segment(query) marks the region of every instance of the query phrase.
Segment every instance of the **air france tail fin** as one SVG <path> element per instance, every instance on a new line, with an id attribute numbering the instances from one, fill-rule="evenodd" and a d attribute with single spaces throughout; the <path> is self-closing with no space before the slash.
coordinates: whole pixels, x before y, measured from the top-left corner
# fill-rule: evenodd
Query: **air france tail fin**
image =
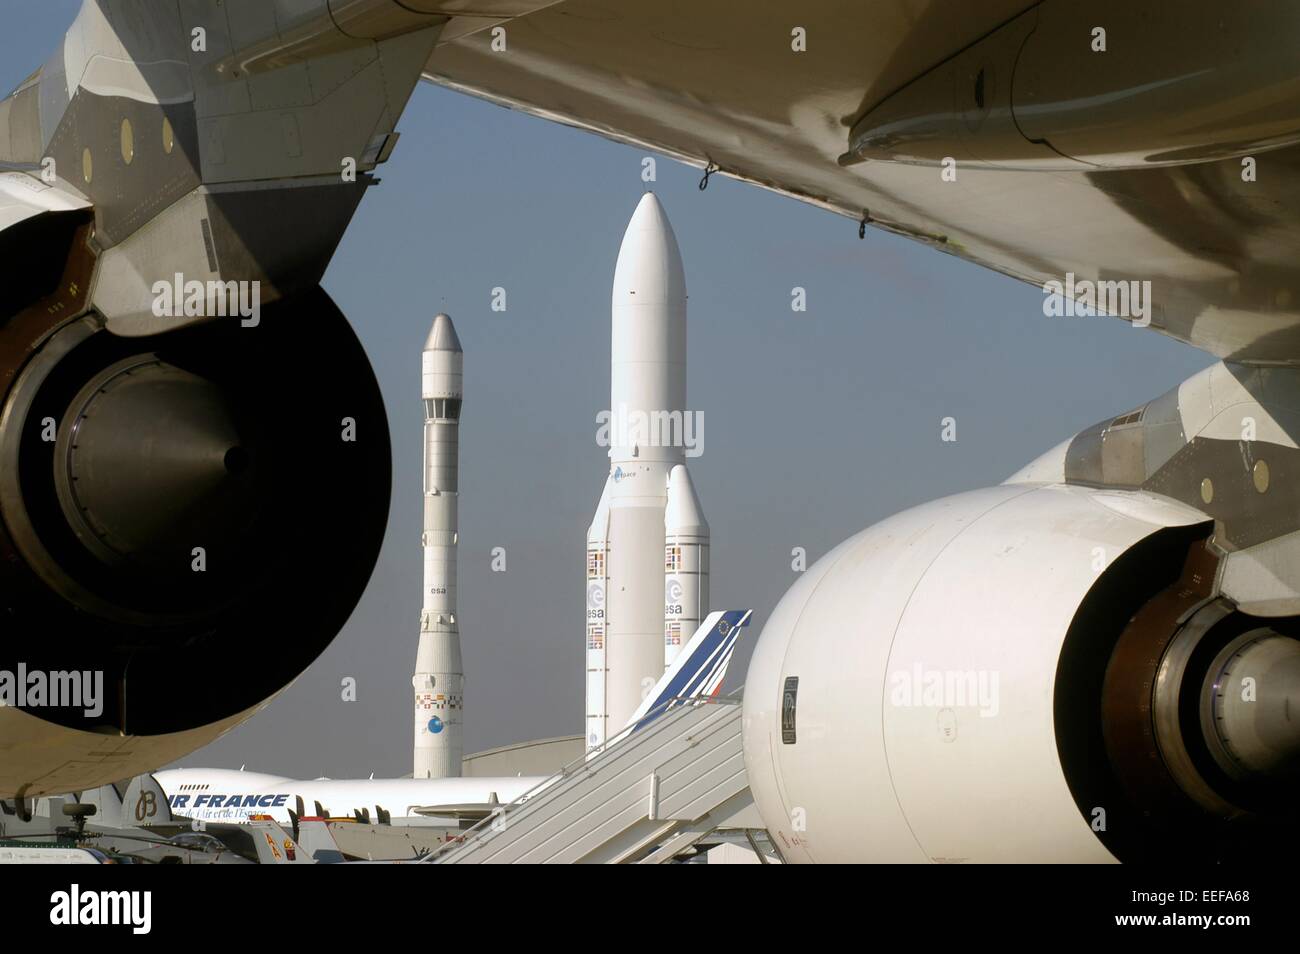
<path id="1" fill-rule="evenodd" d="M 715 696 L 720 689 L 742 627 L 748 627 L 752 610 L 714 611 L 707 617 L 667 671 L 628 721 L 623 731 L 639 729 L 669 709 L 695 699 Z"/>

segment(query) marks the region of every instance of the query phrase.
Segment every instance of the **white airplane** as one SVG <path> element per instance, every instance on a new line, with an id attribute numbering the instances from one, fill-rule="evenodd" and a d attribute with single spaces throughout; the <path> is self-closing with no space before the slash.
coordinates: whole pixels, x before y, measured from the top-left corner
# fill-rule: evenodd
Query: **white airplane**
<path id="1" fill-rule="evenodd" d="M 208 822 L 243 823 L 254 815 L 268 815 L 280 823 L 291 823 L 291 811 L 299 818 L 326 817 L 360 817 L 377 823 L 393 819 L 439 816 L 454 819 L 460 817 L 480 817 L 498 805 L 508 804 L 546 781 L 546 777 L 526 776 L 493 778 L 300 780 L 261 773 L 227 769 L 181 768 L 153 773 L 165 793 L 173 815 Z"/>
<path id="2" fill-rule="evenodd" d="M 1218 0 L 877 0 L 873 2 L 482 0 L 471 5 L 424 0 L 304 0 L 290 5 L 86 1 L 64 40 L 0 107 L 0 322 L 0 612 L 9 638 L 55 671 L 97 659 L 108 688 L 97 716 L 0 706 L 0 797 L 84 790 L 175 761 L 247 718 L 316 658 L 357 604 L 382 540 L 389 483 L 382 400 L 355 336 L 318 282 L 374 173 L 397 146 L 397 122 L 421 79 L 684 161 L 747 182 L 846 216 L 846 231 L 879 228 L 1043 289 L 1041 316 L 1104 313 L 1203 350 L 1219 363 L 1137 408 L 1121 407 L 998 485 L 916 508 L 850 538 L 798 578 L 763 629 L 745 682 L 745 755 L 755 804 L 788 861 L 1218 860 L 1295 846 L 1300 696 L 1300 79 L 1300 5 L 1288 0 L 1232 5 Z M 223 652 L 233 638 L 277 648 L 240 680 L 178 680 Z M 231 410 L 293 406 L 295 429 L 264 428 Z M 365 442 L 343 447 L 335 429 L 345 414 L 372 422 Z M 309 319 L 316 360 L 303 366 L 298 328 Z M 209 572 L 190 571 L 194 539 L 206 543 Z M 58 440 L 39 439 L 47 414 L 58 421 Z M 353 506 L 333 507 L 338 486 L 352 488 Z M 296 558 L 317 549 L 342 556 L 324 563 Z"/>
<path id="3" fill-rule="evenodd" d="M 357 817 L 377 823 L 395 819 L 430 818 L 479 820 L 497 807 L 521 798 L 548 780 L 547 776 L 421 779 L 295 780 L 281 776 L 238 770 L 201 768 L 180 768 L 153 772 L 173 815 L 206 822 L 244 823 L 253 815 L 268 815 L 277 822 L 292 823 L 291 812 L 299 819 L 318 817 Z M 607 743 L 608 748 L 672 708 L 718 695 L 742 628 L 747 627 L 752 611 L 714 611 L 705 620 L 616 738 Z"/>

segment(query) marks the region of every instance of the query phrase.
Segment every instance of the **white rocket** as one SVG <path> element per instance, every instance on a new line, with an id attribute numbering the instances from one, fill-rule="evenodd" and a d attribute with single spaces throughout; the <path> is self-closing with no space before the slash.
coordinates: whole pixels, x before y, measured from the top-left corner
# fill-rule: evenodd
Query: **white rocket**
<path id="1" fill-rule="evenodd" d="M 687 437 L 693 432 L 686 408 L 686 293 L 683 264 L 675 236 L 658 199 L 649 192 L 640 201 L 625 232 L 616 265 L 612 296 L 611 401 L 608 423 L 610 471 L 587 537 L 586 744 L 597 748 L 624 726 L 708 613 L 709 530 L 685 464 Z"/>
<path id="2" fill-rule="evenodd" d="M 463 392 L 463 352 L 451 319 L 445 314 L 436 315 L 422 355 L 422 395 L 424 403 L 423 550 L 423 605 L 414 678 L 414 779 L 460 777 L 462 756 L 463 668 L 456 610 L 458 519 L 458 434 Z"/>

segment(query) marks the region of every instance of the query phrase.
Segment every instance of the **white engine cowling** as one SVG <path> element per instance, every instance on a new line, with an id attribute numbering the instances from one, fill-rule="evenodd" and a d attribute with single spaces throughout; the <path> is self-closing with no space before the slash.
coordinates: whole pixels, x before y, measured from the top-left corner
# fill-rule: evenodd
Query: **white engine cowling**
<path id="1" fill-rule="evenodd" d="M 898 514 L 846 540 L 809 569 L 782 598 L 760 636 L 748 672 L 744 700 L 746 764 L 756 805 L 787 862 L 1100 862 L 1116 860 L 1094 828 L 1098 822 L 1070 775 L 1058 731 L 1063 649 L 1081 608 L 1106 578 L 1124 590 L 1143 542 L 1162 532 L 1187 536 L 1207 518 L 1197 511 L 1157 495 L 1052 484 L 1009 484 L 948 497 Z M 1159 572 L 1150 566 L 1152 587 L 1166 587 L 1182 563 L 1163 552 Z"/>

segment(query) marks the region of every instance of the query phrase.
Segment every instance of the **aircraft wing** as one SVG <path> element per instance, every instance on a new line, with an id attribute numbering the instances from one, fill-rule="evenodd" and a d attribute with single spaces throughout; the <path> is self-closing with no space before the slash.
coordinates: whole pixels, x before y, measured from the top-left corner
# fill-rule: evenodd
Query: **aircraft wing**
<path id="1" fill-rule="evenodd" d="M 1228 9 L 1214 0 L 1168 5 L 1011 0 L 912 0 L 776 2 L 563 0 L 555 4 L 499 4 L 493 21 L 452 20 L 423 71 L 426 80 L 661 153 L 793 196 L 1040 286 L 1065 279 L 1151 282 L 1150 327 L 1226 359 L 1293 362 L 1300 343 L 1300 289 L 1295 264 L 1300 243 L 1300 157 L 1293 106 L 1297 67 L 1281 44 L 1300 12 L 1284 3 L 1258 2 Z M 1255 180 L 1243 178 L 1242 155 L 1257 146 Z M 1096 23 L 1108 29 L 1106 50 L 1093 51 Z M 956 178 L 944 180 L 938 163 L 956 156 Z M 1024 108 L 998 110 L 1013 94 Z M 980 104 L 964 111 L 963 96 Z"/>
<path id="2" fill-rule="evenodd" d="M 90 204 L 82 198 L 73 195 L 64 189 L 45 184 L 35 176 L 15 171 L 0 171 L 0 232 L 41 215 L 55 215 L 89 209 Z"/>
<path id="3" fill-rule="evenodd" d="M 437 805 L 417 807 L 413 809 L 414 813 L 422 817 L 437 818 L 444 818 L 451 821 L 465 820 L 479 821 L 487 817 L 500 809 L 499 800 L 486 803 L 472 803 Z"/>

